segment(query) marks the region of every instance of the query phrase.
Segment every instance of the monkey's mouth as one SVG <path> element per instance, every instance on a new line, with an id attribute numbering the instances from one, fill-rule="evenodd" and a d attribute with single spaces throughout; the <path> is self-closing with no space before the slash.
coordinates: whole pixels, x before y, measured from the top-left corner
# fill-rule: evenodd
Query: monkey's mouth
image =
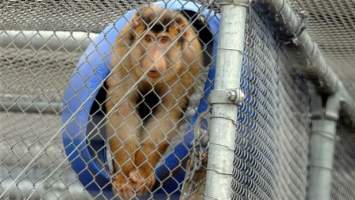
<path id="1" fill-rule="evenodd" d="M 158 78 L 160 75 L 159 71 L 154 69 L 153 69 L 151 70 L 147 73 L 147 75 L 148 77 L 153 78 Z"/>

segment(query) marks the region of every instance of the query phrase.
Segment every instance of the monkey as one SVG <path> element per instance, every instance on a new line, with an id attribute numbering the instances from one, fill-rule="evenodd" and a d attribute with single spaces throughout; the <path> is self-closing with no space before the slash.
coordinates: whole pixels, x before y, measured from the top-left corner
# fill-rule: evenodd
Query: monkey
<path id="1" fill-rule="evenodd" d="M 194 81 L 199 74 L 203 65 L 203 50 L 197 32 L 186 17 L 179 12 L 149 4 L 140 7 L 116 38 L 112 51 L 111 62 L 112 72 L 106 80 L 107 90 L 107 99 L 105 106 L 108 112 L 106 130 L 108 137 L 108 142 L 114 162 L 115 173 L 112 178 L 113 191 L 123 199 L 130 199 L 137 195 L 141 195 L 152 190 L 156 182 L 154 171 L 155 167 L 158 163 L 169 146 L 170 140 L 177 135 L 177 125 L 181 121 L 189 100 L 189 96 L 193 93 Z M 139 108 L 145 105 L 144 99 L 151 94 L 159 99 L 155 104 L 148 106 L 149 111 L 141 116 Z"/>

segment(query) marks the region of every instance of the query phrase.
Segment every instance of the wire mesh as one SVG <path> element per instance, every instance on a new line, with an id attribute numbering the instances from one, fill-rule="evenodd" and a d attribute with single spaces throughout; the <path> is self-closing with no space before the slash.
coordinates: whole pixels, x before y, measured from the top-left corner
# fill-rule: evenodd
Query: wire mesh
<path id="1" fill-rule="evenodd" d="M 80 156 L 74 157 L 69 150 L 69 161 L 63 149 L 60 133 L 64 132 L 72 126 L 87 127 L 87 143 L 73 147 L 79 149 L 86 148 L 94 160 L 104 167 L 110 173 L 110 179 L 114 180 L 115 175 L 122 166 L 111 164 L 110 151 L 105 144 L 97 148 L 95 141 L 103 141 L 106 136 L 104 132 L 108 125 L 105 120 L 111 110 L 105 108 L 105 102 L 111 98 L 106 92 L 110 91 L 115 92 L 112 88 L 100 85 L 94 86 L 96 91 L 100 90 L 94 101 L 89 118 L 85 124 L 75 124 L 70 120 L 61 122 L 59 114 L 68 110 L 79 113 L 87 111 L 85 106 L 79 106 L 78 110 L 72 110 L 67 103 L 76 98 L 75 94 L 62 104 L 64 90 L 69 87 L 68 82 L 76 77 L 82 78 L 82 85 L 75 85 L 74 91 L 93 87 L 90 78 L 83 75 L 81 69 L 84 68 L 82 60 L 90 64 L 86 59 L 90 57 L 90 52 L 79 59 L 89 42 L 94 41 L 96 36 L 88 33 L 99 32 L 109 23 L 114 24 L 117 18 L 130 9 L 144 2 L 135 1 L 129 4 L 115 1 L 83 1 L 77 2 L 47 1 L 7 1 L 2 3 L 1 39 L 1 75 L 1 129 L 2 142 L 1 167 L 1 198 L 12 199 L 106 199 L 110 197 L 108 188 L 98 184 L 99 191 L 89 191 L 96 183 L 88 178 L 87 169 L 91 166 L 84 166 L 81 171 L 74 166 L 70 165 L 73 160 L 82 160 L 87 159 Z M 204 89 L 204 84 L 212 57 L 213 36 L 209 32 L 202 17 L 194 17 L 192 12 L 184 12 L 185 17 L 194 22 L 194 26 L 189 24 L 191 30 L 196 30 L 196 37 L 189 40 L 201 41 L 204 54 L 178 55 L 179 59 L 183 56 L 193 56 L 192 60 L 204 56 L 204 66 L 198 66 L 202 71 L 192 78 L 192 82 L 182 88 L 183 95 L 193 88 L 195 92 L 189 96 L 189 105 L 177 109 L 184 109 L 184 116 L 176 121 L 171 122 L 181 135 L 186 131 L 197 108 Z M 163 195 L 177 193 L 177 186 L 169 191 L 164 191 L 158 182 L 154 190 L 162 190 Z M 178 180 L 174 180 L 173 173 L 179 170 L 173 169 L 166 179 L 181 184 Z M 174 145 L 181 137 L 170 141 L 170 148 L 167 152 L 174 151 Z M 75 135 L 69 143 L 64 145 L 65 150 L 75 144 Z M 140 100 L 144 100 L 149 92 L 140 90 Z M 149 121 L 156 120 L 148 105 L 148 114 L 153 115 Z M 107 41 L 96 41 L 96 48 Z M 104 54 L 96 59 L 109 60 Z M 80 99 L 82 105 L 91 98 Z M 99 159 L 100 156 L 109 157 L 108 161 Z M 100 71 L 94 71 L 93 76 L 99 76 Z M 181 97 L 177 96 L 173 100 L 178 102 Z M 177 60 L 169 60 L 171 66 Z M 129 21 L 128 17 L 124 16 L 123 21 Z M 96 179 L 98 174 L 89 174 Z M 135 90 L 133 84 L 128 90 Z M 179 65 L 189 65 L 189 63 L 182 63 Z M 175 38 L 167 38 L 169 42 Z M 203 10 L 206 5 L 198 8 Z M 121 102 L 115 102 L 116 107 Z M 105 184 L 111 186 L 111 181 Z M 142 101 L 136 105 L 146 103 Z M 180 5 L 183 10 L 185 5 Z M 113 42 L 108 45 L 113 47 Z M 190 76 L 189 72 L 183 72 Z M 76 172 L 72 171 L 73 166 Z M 170 46 L 166 51 L 170 51 Z M 69 128 L 65 126 L 67 122 Z"/>
<path id="2" fill-rule="evenodd" d="M 354 94 L 354 55 L 354 29 L 354 21 L 355 17 L 354 12 L 355 6 L 354 1 L 313 1 L 294 0 L 290 1 L 294 8 L 301 12 L 305 13 L 308 17 L 308 28 L 312 37 L 318 44 L 330 65 L 340 78 L 350 94 Z M 337 131 L 338 139 L 336 146 L 334 165 L 332 188 L 332 199 L 354 199 L 355 195 L 352 189 L 354 186 L 354 171 L 350 166 L 354 166 L 352 151 L 352 145 L 354 141 L 352 136 L 353 130 L 345 128 L 343 123 L 340 123 Z"/>
<path id="3" fill-rule="evenodd" d="M 318 44 L 330 65 L 337 74 L 349 91 L 353 94 L 354 88 L 353 86 L 354 82 L 354 66 L 353 68 L 354 59 L 353 55 L 354 51 L 354 43 L 352 41 L 354 37 L 354 20 L 355 16 L 354 13 L 355 5 L 354 1 L 316 1 L 292 0 L 290 2 L 296 10 L 297 10 L 306 14 L 308 23 L 308 29 L 312 37 Z"/>
<path id="4" fill-rule="evenodd" d="M 352 166 L 354 161 L 353 151 L 353 147 L 354 137 L 351 130 L 347 128 L 340 126 L 338 133 L 334 158 L 334 170 L 332 174 L 333 176 L 331 196 L 332 196 L 332 199 L 339 200 L 345 200 L 354 198 L 355 194 L 353 190 L 354 186 L 354 174 Z"/>
<path id="5" fill-rule="evenodd" d="M 250 10 L 250 14 L 246 36 L 245 53 L 243 63 L 241 87 L 246 95 L 246 99 L 238 111 L 238 119 L 236 153 L 233 189 L 235 190 L 234 199 L 304 199 L 306 191 L 308 150 L 309 98 L 307 87 L 302 77 L 298 75 L 296 68 L 287 57 L 278 37 L 277 32 L 266 20 L 261 20 L 255 10 Z"/>
<path id="6" fill-rule="evenodd" d="M 118 166 L 111 162 L 110 151 L 105 143 L 106 118 L 109 110 L 105 110 L 106 94 L 110 89 L 99 84 L 93 86 L 80 71 L 80 58 L 89 43 L 94 41 L 99 36 L 90 34 L 99 33 L 128 11 L 150 1 L 116 1 L 112 0 L 92 1 L 73 1 L 7 0 L 0 3 L 0 119 L 0 193 L 4 199 L 109 199 L 110 183 L 98 183 L 91 179 L 82 181 L 88 177 L 98 177 L 102 172 L 85 171 L 89 166 L 73 170 L 70 164 L 74 161 L 89 159 L 89 163 L 96 162 L 114 179 Z M 233 199 L 305 199 L 307 178 L 309 118 L 309 95 L 306 83 L 296 70 L 297 66 L 286 54 L 277 32 L 264 18 L 251 8 L 249 12 L 241 83 L 246 99 L 238 111 L 237 140 L 234 163 Z M 199 102 L 205 91 L 204 86 L 209 68 L 205 67 L 189 86 L 194 88 L 194 93 L 189 98 L 189 103 L 177 127 L 180 136 L 173 140 L 157 165 L 165 165 L 165 160 L 193 123 L 196 139 L 189 150 L 190 160 L 185 156 L 181 167 L 174 167 L 163 180 L 157 180 L 158 184 L 145 198 L 175 198 L 181 187 L 182 199 L 201 199 L 204 186 L 208 144 L 207 137 L 208 111 L 194 118 Z M 338 74 L 351 91 L 353 88 L 353 45 L 352 40 L 354 32 L 354 6 L 352 1 L 312 1 L 292 0 L 291 3 L 297 11 L 304 12 L 309 16 L 309 27 L 313 36 Z M 70 108 L 62 102 L 65 89 L 75 75 L 85 84 L 77 86 L 76 90 L 94 87 L 91 98 L 80 99 L 82 106 L 77 110 L 71 110 L 72 113 L 90 113 L 85 123 L 72 125 L 80 129 L 84 127 L 88 143 L 83 143 L 73 148 L 77 149 L 86 148 L 91 158 L 71 155 L 68 159 L 64 150 L 60 133 L 68 128 L 60 119 L 61 110 Z M 353 191 L 352 146 L 353 137 L 344 129 L 337 146 L 332 197 L 336 199 L 353 199 L 355 195 Z M 205 50 L 206 67 L 213 62 L 213 42 L 217 34 L 208 35 L 212 30 L 207 31 L 195 24 Z M 203 6 L 197 11 L 201 12 L 207 7 L 219 11 L 214 2 L 201 1 Z M 95 49 L 108 42 L 108 38 L 96 43 Z M 70 138 L 69 143 L 64 147 L 72 147 L 77 138 Z M 189 19 L 201 22 L 209 21 L 198 17 Z M 99 53 L 102 60 L 108 60 L 109 55 Z M 85 107 L 88 100 L 92 100 L 92 107 Z M 100 71 L 95 71 L 93 75 L 103 76 Z M 180 1 L 176 1 L 183 9 L 185 4 Z M 180 172 L 187 174 L 181 180 Z M 99 188 L 99 191 L 90 191 L 90 188 Z M 160 196 L 150 196 L 154 191 Z M 212 12 L 210 18 L 216 17 Z M 166 185 L 174 186 L 166 189 Z M 129 87 L 125 92 L 133 89 Z M 130 20 L 124 17 L 125 22 Z"/>

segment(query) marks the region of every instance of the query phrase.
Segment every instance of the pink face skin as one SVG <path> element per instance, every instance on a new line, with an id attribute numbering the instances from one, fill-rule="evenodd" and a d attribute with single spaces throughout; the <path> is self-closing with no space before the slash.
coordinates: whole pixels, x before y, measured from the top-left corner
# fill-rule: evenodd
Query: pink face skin
<path id="1" fill-rule="evenodd" d="M 153 79 L 159 78 L 167 69 L 168 65 L 167 61 L 164 54 L 169 52 L 164 52 L 165 49 L 166 51 L 171 43 L 171 39 L 168 34 L 164 33 L 161 33 L 156 36 L 156 35 L 149 33 L 144 36 L 144 37 L 142 41 L 143 45 L 143 47 L 147 49 L 146 55 L 144 57 L 141 62 L 141 68 L 142 66 L 144 71 L 149 70 L 147 74 L 147 76 Z"/>
<path id="2" fill-rule="evenodd" d="M 138 47 L 132 52 L 132 55 L 136 61 L 136 75 L 139 77 L 146 73 L 147 81 L 154 83 L 161 81 L 168 81 L 174 77 L 176 77 L 181 70 L 182 66 L 181 61 L 181 46 L 178 41 L 173 41 L 176 39 L 170 37 L 168 33 L 164 32 L 157 34 L 149 32 L 140 40 L 140 44 L 136 46 Z"/>

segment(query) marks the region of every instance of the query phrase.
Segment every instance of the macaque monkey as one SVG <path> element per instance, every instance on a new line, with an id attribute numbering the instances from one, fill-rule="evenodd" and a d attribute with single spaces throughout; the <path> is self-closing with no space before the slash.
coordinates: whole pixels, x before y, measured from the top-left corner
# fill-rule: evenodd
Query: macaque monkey
<path id="1" fill-rule="evenodd" d="M 151 190 L 156 182 L 154 169 L 167 149 L 172 138 L 178 134 L 176 128 L 181 120 L 196 79 L 200 72 L 203 65 L 202 47 L 196 31 L 189 21 L 181 13 L 174 11 L 150 5 L 141 7 L 128 23 L 117 37 L 112 50 L 112 73 L 106 81 L 107 89 L 107 100 L 105 105 L 109 113 L 106 127 L 108 135 L 108 140 L 114 161 L 114 168 L 116 172 L 112 178 L 113 190 L 123 199 L 131 199 L 136 194 L 140 195 Z M 152 95 L 158 99 L 153 105 L 146 105 L 145 99 Z M 139 112 L 142 107 L 148 108 L 148 112 Z"/>

